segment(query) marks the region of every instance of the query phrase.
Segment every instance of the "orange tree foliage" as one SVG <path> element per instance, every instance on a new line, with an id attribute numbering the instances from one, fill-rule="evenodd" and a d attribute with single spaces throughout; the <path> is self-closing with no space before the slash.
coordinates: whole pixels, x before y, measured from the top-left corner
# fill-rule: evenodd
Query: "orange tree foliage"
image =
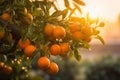
<path id="1" fill-rule="evenodd" d="M 50 62 L 55 63 L 55 66 L 53 67 L 52 66 L 48 66 L 48 69 L 44 70 L 47 71 L 50 69 L 55 73 L 57 73 L 59 69 L 59 66 L 54 62 L 50 60 L 52 55 L 53 56 L 58 57 L 58 56 L 63 57 L 69 57 L 74 56 L 76 60 L 80 61 L 81 57 L 80 53 L 78 51 L 79 48 L 83 48 L 90 49 L 89 41 L 90 43 L 92 39 L 99 39 L 104 45 L 104 41 L 102 38 L 99 34 L 101 32 L 97 29 L 100 27 L 104 27 L 104 23 L 99 21 L 99 19 L 91 20 L 88 14 L 85 18 L 82 15 L 82 11 L 80 7 L 85 5 L 84 1 L 80 0 L 72 0 L 73 7 L 69 6 L 71 5 L 69 1 L 70 0 L 64 0 L 64 4 L 65 8 L 62 10 L 59 9 L 58 5 L 56 5 L 56 0 L 36 0 L 32 1 L 26 0 L 1 0 L 0 3 L 0 61 L 4 64 L 0 64 L 0 75 L 7 75 L 11 78 L 15 78 L 15 76 L 21 78 L 22 80 L 23 76 L 19 76 L 20 73 L 27 74 L 28 70 L 32 68 L 32 65 L 34 58 L 38 57 L 37 61 L 38 60 L 42 57 L 46 57 L 48 58 Z M 6 70 L 9 74 L 4 74 L 3 70 L 7 68 L 9 65 L 13 69 L 9 69 L 12 71 Z M 77 10 L 81 14 L 78 16 L 74 16 L 74 15 Z M 56 69 L 56 68 L 54 68 L 56 65 L 58 70 L 53 70 Z M 42 64 L 36 64 L 36 66 L 38 66 Z M 53 72 L 49 72 L 47 73 L 51 73 Z M 46 65 L 42 65 L 43 66 L 47 65 L 45 64 Z"/>

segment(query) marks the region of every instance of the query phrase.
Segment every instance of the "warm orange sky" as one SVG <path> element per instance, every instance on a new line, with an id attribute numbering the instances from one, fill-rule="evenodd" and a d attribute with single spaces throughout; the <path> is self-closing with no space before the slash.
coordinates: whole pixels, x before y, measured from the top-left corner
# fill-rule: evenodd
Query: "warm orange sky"
<path id="1" fill-rule="evenodd" d="M 115 20 L 120 12 L 120 0 L 82 0 L 86 2 L 86 6 L 82 8 L 84 9 L 83 10 L 84 12 L 89 11 L 89 13 L 93 14 L 98 15 L 103 18 L 110 20 Z"/>
<path id="2" fill-rule="evenodd" d="M 86 4 L 86 6 L 84 6 L 83 5 L 82 10 L 84 13 L 85 14 L 88 12 L 93 15 L 98 17 L 98 16 L 106 19 L 114 21 L 114 19 L 115 21 L 117 17 L 120 12 L 120 0 L 83 0 Z M 60 4 L 64 4 L 63 1 L 64 0 L 56 0 L 58 1 L 58 5 L 60 5 L 60 6 L 59 8 L 64 9 L 64 6 L 61 6 L 62 5 Z"/>

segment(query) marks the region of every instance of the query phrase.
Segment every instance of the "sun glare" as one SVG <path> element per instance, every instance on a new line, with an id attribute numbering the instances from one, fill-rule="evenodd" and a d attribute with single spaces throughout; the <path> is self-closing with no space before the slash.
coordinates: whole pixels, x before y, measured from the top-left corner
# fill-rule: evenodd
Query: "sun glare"
<path id="1" fill-rule="evenodd" d="M 90 18 L 94 19 L 100 16 L 97 10 L 95 9 L 91 9 L 93 8 L 89 9 L 88 11 Z"/>

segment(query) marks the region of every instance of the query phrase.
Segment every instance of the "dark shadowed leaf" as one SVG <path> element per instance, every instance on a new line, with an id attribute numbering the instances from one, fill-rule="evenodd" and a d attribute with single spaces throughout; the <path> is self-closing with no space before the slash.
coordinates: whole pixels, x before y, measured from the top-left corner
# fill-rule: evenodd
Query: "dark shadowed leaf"
<path id="1" fill-rule="evenodd" d="M 85 3 L 83 1 L 79 0 L 72 0 L 75 2 L 80 5 L 85 6 Z"/>
<path id="2" fill-rule="evenodd" d="M 74 55 L 77 61 L 80 61 L 81 60 L 81 56 L 76 48 L 74 51 Z"/>
<path id="3" fill-rule="evenodd" d="M 62 15 L 62 10 L 61 12 L 60 10 L 55 12 L 50 16 L 54 17 L 58 17 Z"/>
<path id="4" fill-rule="evenodd" d="M 70 50 L 69 57 L 72 58 L 73 58 L 74 54 L 73 50 Z"/>
<path id="5" fill-rule="evenodd" d="M 32 25 L 28 27 L 27 37 L 28 35 L 28 37 L 31 36 L 34 30 L 34 25 L 33 27 Z"/>

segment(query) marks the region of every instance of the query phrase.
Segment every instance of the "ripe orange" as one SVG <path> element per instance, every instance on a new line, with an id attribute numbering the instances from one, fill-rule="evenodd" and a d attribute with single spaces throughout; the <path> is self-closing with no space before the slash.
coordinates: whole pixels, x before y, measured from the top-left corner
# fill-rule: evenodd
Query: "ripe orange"
<path id="1" fill-rule="evenodd" d="M 11 74 L 13 70 L 11 66 L 6 66 L 2 69 L 2 73 L 4 73 L 6 75 L 10 75 Z"/>
<path id="2" fill-rule="evenodd" d="M 105 25 L 105 23 L 104 22 L 100 22 L 99 26 L 102 27 L 106 26 Z"/>
<path id="3" fill-rule="evenodd" d="M 1 17 L 4 21 L 8 21 L 10 19 L 10 15 L 7 13 L 3 13 Z"/>
<path id="4" fill-rule="evenodd" d="M 48 36 L 53 36 L 53 34 L 54 26 L 51 24 L 47 24 L 44 28 L 44 33 Z"/>
<path id="5" fill-rule="evenodd" d="M 60 46 L 57 44 L 53 44 L 50 48 L 50 50 L 51 54 L 55 56 L 60 54 L 61 50 Z"/>
<path id="6" fill-rule="evenodd" d="M 83 39 L 83 35 L 81 31 L 77 31 L 72 34 L 72 38 L 76 40 L 82 40 Z"/>
<path id="7" fill-rule="evenodd" d="M 91 42 L 92 38 L 91 36 L 90 36 L 83 39 L 87 42 Z"/>
<path id="8" fill-rule="evenodd" d="M 89 36 L 92 35 L 92 28 L 88 25 L 86 25 L 82 27 L 81 31 L 85 36 Z"/>
<path id="9" fill-rule="evenodd" d="M 79 31 L 80 30 L 80 26 L 79 28 L 78 23 L 72 23 L 70 26 L 70 32 L 73 33 L 76 31 Z"/>
<path id="10" fill-rule="evenodd" d="M 60 55 L 64 57 L 68 55 L 67 54 L 69 51 L 69 44 L 67 43 L 64 43 L 60 44 L 61 51 Z"/>
<path id="11" fill-rule="evenodd" d="M 4 66 L 5 65 L 4 62 L 0 62 L 0 71 Z"/>
<path id="12" fill-rule="evenodd" d="M 47 69 L 50 65 L 50 60 L 46 57 L 42 57 L 38 59 L 37 64 L 39 68 L 43 69 Z"/>
<path id="13" fill-rule="evenodd" d="M 33 20 L 33 17 L 31 13 L 28 13 L 28 17 L 32 23 Z"/>
<path id="14" fill-rule="evenodd" d="M 32 45 L 29 45 L 25 47 L 24 52 L 27 57 L 31 57 L 33 52 L 36 50 L 36 47 Z"/>
<path id="15" fill-rule="evenodd" d="M 58 73 L 59 69 L 58 65 L 54 62 L 50 62 L 50 65 L 47 71 L 48 73 L 52 75 Z"/>
<path id="16" fill-rule="evenodd" d="M 21 38 L 18 42 L 18 46 L 23 49 L 27 46 L 30 45 L 30 41 L 31 40 L 27 39 L 23 42 Z"/>
<path id="17" fill-rule="evenodd" d="M 0 39 L 1 39 L 5 37 L 5 32 L 4 31 L 0 31 Z"/>
<path id="18" fill-rule="evenodd" d="M 24 7 L 24 13 L 27 14 L 27 8 Z"/>
<path id="19" fill-rule="evenodd" d="M 64 38 L 66 35 L 65 29 L 63 27 L 59 26 L 58 26 L 54 29 L 53 34 L 53 36 L 58 39 Z"/>

